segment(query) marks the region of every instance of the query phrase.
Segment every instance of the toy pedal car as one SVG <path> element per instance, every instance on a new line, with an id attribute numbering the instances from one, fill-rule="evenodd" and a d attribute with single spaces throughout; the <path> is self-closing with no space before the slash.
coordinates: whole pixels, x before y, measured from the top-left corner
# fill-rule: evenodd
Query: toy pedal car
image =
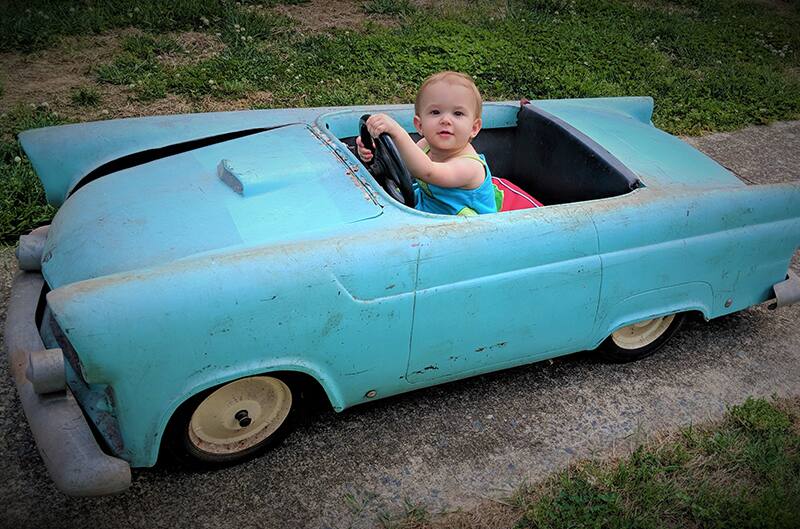
<path id="1" fill-rule="evenodd" d="M 413 106 L 268 110 L 126 119 L 24 131 L 19 139 L 44 185 L 48 201 L 60 208 L 51 225 L 22 238 L 18 251 L 21 272 L 15 279 L 5 335 L 12 370 L 32 431 L 52 478 L 65 494 L 86 495 L 120 492 L 130 483 L 130 467 L 152 467 L 164 446 L 186 459 L 213 466 L 240 461 L 275 443 L 286 431 L 304 389 L 319 388 L 335 410 L 419 388 L 583 350 L 599 349 L 612 360 L 627 361 L 651 354 L 671 336 L 687 313 L 695 312 L 710 320 L 772 299 L 777 307 L 800 300 L 800 281 L 786 270 L 800 241 L 800 185 L 749 186 L 700 152 L 653 126 L 651 98 L 610 98 L 485 104 L 483 129 L 473 144 L 506 183 L 503 194 L 522 193 L 543 205 L 468 217 L 429 214 L 400 203 L 388 191 L 402 166 L 373 176 L 351 151 L 364 111 L 387 111 L 411 132 Z"/>

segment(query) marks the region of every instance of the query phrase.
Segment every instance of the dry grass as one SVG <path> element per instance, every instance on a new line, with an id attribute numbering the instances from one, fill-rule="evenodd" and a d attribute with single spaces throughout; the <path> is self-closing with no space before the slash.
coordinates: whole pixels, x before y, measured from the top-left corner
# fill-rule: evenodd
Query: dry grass
<path id="1" fill-rule="evenodd" d="M 89 73 L 92 66 L 109 60 L 118 53 L 120 38 L 136 32 L 132 30 L 123 30 L 99 36 L 64 38 L 61 45 L 43 51 L 30 54 L 18 53 L 0 53 L 4 91 L 0 99 L 0 109 L 4 112 L 19 104 L 38 104 L 47 103 L 52 107 L 57 105 L 59 108 L 69 103 L 70 89 L 94 83 Z"/>
<path id="2" fill-rule="evenodd" d="M 327 0 L 311 0 L 310 2 L 294 5 L 282 5 L 274 8 L 277 12 L 292 18 L 297 24 L 297 28 L 301 34 L 312 34 L 333 29 L 356 30 L 361 28 L 369 20 L 379 23 L 382 21 L 386 23 L 388 19 L 384 21 L 376 17 L 368 17 L 363 8 L 363 1 L 357 0 L 341 0 L 333 3 Z"/>
<path id="3" fill-rule="evenodd" d="M 181 48 L 181 52 L 165 54 L 158 57 L 159 61 L 167 65 L 175 67 L 197 63 L 217 56 L 225 50 L 226 46 L 219 37 L 208 33 L 194 32 L 175 32 L 164 34 L 169 39 L 174 39 Z"/>

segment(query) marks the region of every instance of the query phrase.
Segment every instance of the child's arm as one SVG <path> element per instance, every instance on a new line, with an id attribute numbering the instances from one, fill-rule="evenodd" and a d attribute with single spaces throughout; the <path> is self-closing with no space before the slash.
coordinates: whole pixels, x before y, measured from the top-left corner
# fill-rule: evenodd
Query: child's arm
<path id="1" fill-rule="evenodd" d="M 407 132 L 393 119 L 385 114 L 375 114 L 368 119 L 367 124 L 370 134 L 376 138 L 382 133 L 388 133 L 394 141 L 410 173 L 416 178 L 441 187 L 475 189 L 481 185 L 485 177 L 485 171 L 483 165 L 475 160 L 467 158 L 458 158 L 444 163 L 432 161 L 411 138 Z"/>

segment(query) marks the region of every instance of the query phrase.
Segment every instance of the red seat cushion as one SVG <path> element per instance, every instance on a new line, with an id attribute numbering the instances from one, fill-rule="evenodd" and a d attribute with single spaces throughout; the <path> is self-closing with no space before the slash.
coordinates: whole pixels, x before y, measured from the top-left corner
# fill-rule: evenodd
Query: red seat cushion
<path id="1" fill-rule="evenodd" d="M 501 191 L 503 196 L 502 207 L 498 211 L 507 211 L 539 207 L 543 206 L 543 204 L 514 184 L 504 178 L 492 177 L 493 184 Z"/>

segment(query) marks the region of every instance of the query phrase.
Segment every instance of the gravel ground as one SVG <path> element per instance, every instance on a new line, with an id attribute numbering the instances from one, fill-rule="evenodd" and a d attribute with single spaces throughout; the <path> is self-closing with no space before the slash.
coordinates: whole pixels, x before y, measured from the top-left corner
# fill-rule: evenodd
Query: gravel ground
<path id="1" fill-rule="evenodd" d="M 600 364 L 587 353 L 440 386 L 358 407 L 341 414 L 325 412 L 304 423 L 277 449 L 250 463 L 219 472 L 190 474 L 170 469 L 135 470 L 131 490 L 117 497 L 82 499 L 64 497 L 52 487 L 31 437 L 9 375 L 0 378 L 0 527 L 220 527 L 374 527 L 379 513 L 401 511 L 404 500 L 423 503 L 432 511 L 474 507 L 487 498 L 503 497 L 523 482 L 536 481 L 579 457 L 618 453 L 652 432 L 719 417 L 728 405 L 741 402 L 746 396 L 800 395 L 800 332 L 800 304 L 771 313 L 761 306 L 708 322 L 692 319 L 660 355 L 630 365 Z M 800 181 L 800 121 L 688 139 L 750 183 Z M 15 268 L 12 250 L 0 248 L 0 325 L 4 320 L 10 280 Z M 8 372 L 7 358 L 0 354 L 0 371 Z M 796 254 L 792 266 L 800 274 L 800 257 Z"/>

